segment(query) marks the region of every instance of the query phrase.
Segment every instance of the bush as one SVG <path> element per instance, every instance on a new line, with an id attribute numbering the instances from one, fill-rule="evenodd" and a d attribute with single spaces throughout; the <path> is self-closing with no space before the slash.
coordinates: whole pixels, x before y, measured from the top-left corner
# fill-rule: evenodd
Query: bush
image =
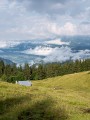
<path id="1" fill-rule="evenodd" d="M 2 81 L 7 81 L 7 77 L 4 73 L 1 78 Z"/>

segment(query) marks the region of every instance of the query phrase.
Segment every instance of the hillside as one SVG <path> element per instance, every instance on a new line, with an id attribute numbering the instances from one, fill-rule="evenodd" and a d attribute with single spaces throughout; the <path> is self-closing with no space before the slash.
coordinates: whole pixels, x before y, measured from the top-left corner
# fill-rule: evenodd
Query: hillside
<path id="1" fill-rule="evenodd" d="M 0 61 L 3 61 L 5 65 L 9 64 L 10 65 L 16 64 L 15 63 L 8 59 L 5 59 L 0 57 Z"/>
<path id="2" fill-rule="evenodd" d="M 51 78 L 50 78 L 43 80 L 33 81 L 33 83 L 32 87 L 26 87 L 8 83 L 0 82 L 0 120 L 90 120 L 90 72 L 81 72 L 83 73 L 78 73 L 62 76 Z"/>

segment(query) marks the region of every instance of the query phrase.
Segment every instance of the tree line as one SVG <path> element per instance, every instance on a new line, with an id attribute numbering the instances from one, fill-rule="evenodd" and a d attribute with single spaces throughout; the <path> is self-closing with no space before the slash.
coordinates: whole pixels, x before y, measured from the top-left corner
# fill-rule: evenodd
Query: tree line
<path id="1" fill-rule="evenodd" d="M 1 81 L 5 81 L 14 83 L 17 79 L 17 81 L 22 80 L 40 80 L 51 77 L 60 76 L 68 74 L 82 72 L 82 71 L 86 71 L 90 70 L 90 59 L 85 59 L 87 60 L 81 60 L 71 61 L 63 63 L 53 63 L 41 64 L 29 66 L 30 65 L 26 63 L 22 68 L 21 64 L 18 68 L 16 65 L 16 64 L 11 65 L 9 64 L 4 64 L 4 62 L 2 61 L 0 61 L 0 79 Z"/>

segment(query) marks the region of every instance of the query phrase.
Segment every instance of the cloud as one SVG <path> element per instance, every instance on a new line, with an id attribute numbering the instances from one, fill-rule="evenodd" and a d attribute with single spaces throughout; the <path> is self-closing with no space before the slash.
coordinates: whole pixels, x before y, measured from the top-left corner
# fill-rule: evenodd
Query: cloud
<path id="1" fill-rule="evenodd" d="M 64 42 L 60 40 L 62 39 L 56 39 L 52 40 L 49 40 L 44 43 L 49 44 L 60 45 L 69 45 L 71 43 L 67 42 Z"/>
<path id="2" fill-rule="evenodd" d="M 77 29 L 79 30 L 77 31 L 79 34 L 80 35 L 90 35 L 90 24 L 89 23 L 87 24 L 88 23 L 85 23 L 78 25 Z"/>
<path id="3" fill-rule="evenodd" d="M 89 25 L 90 23 L 90 21 L 85 21 L 80 23 L 82 24 L 80 25 L 84 24 L 82 25 Z"/>
<path id="4" fill-rule="evenodd" d="M 37 47 L 33 49 L 31 48 L 22 52 L 22 53 L 35 55 L 46 56 L 50 54 L 51 52 L 52 54 L 53 48 L 49 47 L 37 46 L 39 47 Z"/>
<path id="5" fill-rule="evenodd" d="M 46 57 L 44 58 L 44 62 L 62 62 L 70 59 L 71 53 L 72 53 L 70 48 L 66 47 L 63 47 L 59 48 L 54 48 L 53 52 Z"/>
<path id="6" fill-rule="evenodd" d="M 85 22 L 90 20 L 90 5 L 89 7 L 90 1 L 88 0 L 79 0 L 81 1 L 75 0 L 51 0 L 13 0 L 15 1 L 9 0 L 2 0 L 4 1 L 0 1 L 0 40 L 9 40 L 26 39 L 30 39 L 54 38 L 61 35 L 84 35 L 90 35 L 90 28 Z M 81 25 L 82 21 L 84 23 Z"/>
<path id="7" fill-rule="evenodd" d="M 29 55 L 27 54 L 32 55 L 36 55 L 45 57 L 42 59 L 42 58 L 37 61 L 39 61 L 43 60 L 45 63 L 50 62 L 64 62 L 69 60 L 73 60 L 74 61 L 78 59 L 82 59 L 89 58 L 90 56 L 90 50 L 80 50 L 76 52 L 74 51 L 69 47 L 68 46 L 64 47 L 65 46 L 59 47 L 55 47 L 53 48 L 49 46 L 38 46 L 33 49 L 31 48 L 26 50 L 21 53 L 23 53 Z"/>
<path id="8" fill-rule="evenodd" d="M 0 48 L 8 48 L 16 46 L 20 44 L 20 41 L 9 41 L 5 40 L 7 41 L 3 40 L 0 40 Z"/>
<path id="9" fill-rule="evenodd" d="M 39 15 L 35 13 L 35 16 L 32 15 L 30 16 L 25 15 L 24 17 L 22 16 L 18 16 L 20 17 L 15 18 L 15 20 L 12 20 L 12 21 L 14 25 L 13 27 L 11 23 L 9 24 L 11 24 L 9 29 L 7 28 L 6 27 L 3 31 L 2 29 L 1 36 L 4 36 L 5 33 L 8 39 L 34 39 L 35 39 L 39 38 L 37 39 L 41 38 L 39 39 L 51 38 L 56 37 L 58 35 L 75 35 L 76 33 L 76 26 L 73 24 L 69 22 L 66 22 L 63 26 L 58 23 L 54 21 L 53 21 L 46 16 Z M 7 27 L 7 24 L 6 25 Z M 11 37 L 13 38 L 10 38 Z"/>
<path id="10" fill-rule="evenodd" d="M 66 47 L 62 47 L 58 48 L 54 48 L 51 54 L 47 55 L 44 59 L 43 58 L 44 62 L 48 63 L 46 62 L 64 62 L 70 60 L 74 60 L 74 61 L 78 59 L 82 59 L 89 58 L 90 56 L 90 50 L 81 50 L 77 52 L 74 52 L 70 49 L 72 48 Z"/>
<path id="11" fill-rule="evenodd" d="M 65 23 L 65 25 L 61 28 L 61 32 L 63 32 L 60 34 L 69 35 L 73 35 L 77 34 L 77 26 L 69 22 Z"/>
<path id="12" fill-rule="evenodd" d="M 89 7 L 90 1 L 88 0 L 79 0 L 81 1 L 77 0 L 68 0 L 70 1 L 66 0 L 36 0 L 38 1 L 34 0 L 17 0 L 19 3 L 24 5 L 28 11 L 35 11 L 42 14 L 46 14 L 47 13 L 51 15 L 54 14 L 60 14 L 58 15 L 68 14 L 72 16 L 76 16 L 81 14 L 85 12 L 86 8 L 88 8 L 89 10 L 90 5 Z"/>

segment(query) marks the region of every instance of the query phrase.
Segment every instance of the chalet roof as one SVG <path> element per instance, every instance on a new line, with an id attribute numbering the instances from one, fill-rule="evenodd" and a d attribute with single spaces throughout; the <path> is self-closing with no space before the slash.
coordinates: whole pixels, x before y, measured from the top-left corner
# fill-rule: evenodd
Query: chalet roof
<path id="1" fill-rule="evenodd" d="M 32 82 L 30 81 L 18 81 L 17 84 L 27 86 L 32 86 Z"/>

